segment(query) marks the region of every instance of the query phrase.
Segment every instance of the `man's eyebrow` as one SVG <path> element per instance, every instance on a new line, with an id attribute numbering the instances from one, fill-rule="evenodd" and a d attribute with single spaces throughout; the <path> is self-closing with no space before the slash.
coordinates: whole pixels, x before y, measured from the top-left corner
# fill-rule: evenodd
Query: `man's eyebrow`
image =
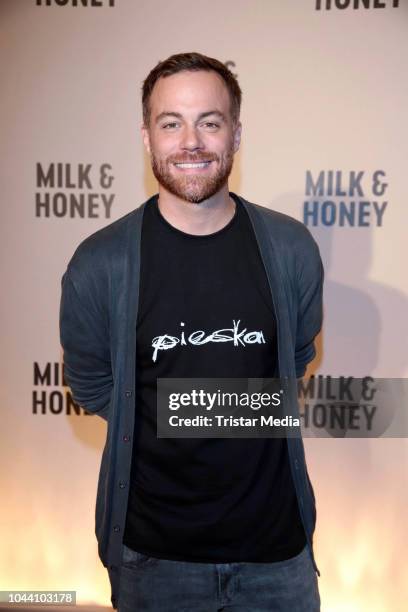
<path id="1" fill-rule="evenodd" d="M 199 115 L 198 120 L 200 120 L 204 118 L 209 116 L 216 115 L 220 120 L 225 121 L 226 121 L 226 119 L 225 114 L 218 110 L 212 110 L 210 111 L 204 112 Z"/>
<path id="2" fill-rule="evenodd" d="M 199 121 L 209 116 L 215 115 L 222 121 L 226 122 L 226 117 L 221 111 L 217 110 L 211 110 L 199 114 L 197 121 Z M 183 118 L 180 113 L 167 111 L 162 111 L 156 118 L 155 122 L 158 123 L 163 119 L 167 117 L 171 117 L 179 119 Z"/>
<path id="3" fill-rule="evenodd" d="M 162 111 L 156 118 L 156 123 L 157 123 L 162 119 L 166 117 L 174 117 L 180 119 L 182 118 L 182 115 L 179 113 L 174 112 Z"/>

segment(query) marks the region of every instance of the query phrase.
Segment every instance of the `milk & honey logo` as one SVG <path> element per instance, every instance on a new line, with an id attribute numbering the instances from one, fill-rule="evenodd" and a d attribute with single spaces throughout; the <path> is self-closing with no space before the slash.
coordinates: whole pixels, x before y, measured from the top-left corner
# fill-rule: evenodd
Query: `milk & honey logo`
<path id="1" fill-rule="evenodd" d="M 399 8 L 400 0 L 315 0 L 315 10 L 324 10 L 328 11 L 333 10 L 342 10 L 349 9 L 354 11 L 360 9 L 366 10 L 371 9 Z"/>
<path id="2" fill-rule="evenodd" d="M 75 164 L 58 162 L 45 165 L 40 163 L 36 164 L 35 216 L 45 218 L 53 217 L 62 218 L 99 218 L 110 219 L 115 195 L 110 191 L 114 180 L 111 164 L 106 163 L 94 168 L 92 164 L 79 163 Z"/>
<path id="3" fill-rule="evenodd" d="M 36 5 L 46 7 L 54 6 L 59 7 L 67 7 L 67 6 L 76 8 L 81 7 L 88 8 L 86 7 L 92 8 L 115 7 L 115 0 L 36 0 Z"/>
<path id="4" fill-rule="evenodd" d="M 305 199 L 303 203 L 303 221 L 306 226 L 370 227 L 383 227 L 386 210 L 388 205 L 386 198 L 388 186 L 385 170 L 376 170 L 371 173 L 363 170 L 353 170 L 349 171 L 337 170 L 321 170 L 316 172 L 307 169 L 305 179 Z"/>
<path id="5" fill-rule="evenodd" d="M 32 415 L 66 415 L 93 416 L 86 412 L 73 400 L 72 395 L 66 384 L 64 376 L 64 368 L 63 363 L 55 362 L 47 362 L 45 363 L 33 362 L 33 381 L 34 387 L 32 393 Z"/>

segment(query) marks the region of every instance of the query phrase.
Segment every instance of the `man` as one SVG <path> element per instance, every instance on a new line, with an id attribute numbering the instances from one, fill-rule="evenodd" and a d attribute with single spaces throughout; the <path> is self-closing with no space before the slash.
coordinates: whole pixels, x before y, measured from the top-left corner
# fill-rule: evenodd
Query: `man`
<path id="1" fill-rule="evenodd" d="M 313 341 L 321 326 L 323 270 L 318 248 L 307 229 L 298 220 L 250 203 L 228 190 L 228 180 L 241 135 L 240 111 L 241 93 L 237 80 L 221 62 L 197 53 L 176 54 L 156 66 L 144 81 L 142 135 L 160 191 L 139 208 L 88 238 L 78 247 L 63 278 L 61 309 L 61 342 L 64 349 L 65 375 L 77 403 L 108 421 L 108 434 L 101 465 L 96 506 L 96 529 L 100 558 L 108 569 L 112 587 L 112 604 L 121 611 L 298 611 L 313 612 L 320 609 L 312 541 L 316 516 L 313 490 L 308 477 L 301 438 L 261 439 L 157 438 L 156 385 L 157 378 L 271 378 L 277 375 L 295 383 L 315 354 Z M 236 341 L 245 329 L 253 333 L 253 342 Z"/>

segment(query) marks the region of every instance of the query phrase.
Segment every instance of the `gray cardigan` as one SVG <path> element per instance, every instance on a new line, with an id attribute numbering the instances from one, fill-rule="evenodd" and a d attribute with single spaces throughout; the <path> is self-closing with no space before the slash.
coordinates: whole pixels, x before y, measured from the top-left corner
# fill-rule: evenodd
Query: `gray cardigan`
<path id="1" fill-rule="evenodd" d="M 112 606 L 117 608 L 123 535 L 127 510 L 135 413 L 136 327 L 140 270 L 140 248 L 143 211 L 157 199 L 157 194 L 135 210 L 85 239 L 76 250 L 62 279 L 62 293 L 60 311 L 60 326 L 61 342 L 64 352 L 65 376 L 76 402 L 88 412 L 98 415 L 107 421 L 107 437 L 101 460 L 95 515 L 99 557 L 108 570 L 112 591 Z M 269 282 L 277 319 L 278 361 L 280 377 L 284 382 L 289 413 L 297 415 L 296 378 L 303 376 L 307 365 L 315 356 L 314 339 L 322 325 L 322 306 L 323 268 L 318 247 L 307 228 L 300 222 L 286 215 L 248 202 L 240 198 L 250 217 Z M 287 437 L 290 465 L 308 548 L 316 573 L 320 575 L 314 559 L 312 542 L 316 518 L 314 492 L 307 473 L 302 437 Z"/>

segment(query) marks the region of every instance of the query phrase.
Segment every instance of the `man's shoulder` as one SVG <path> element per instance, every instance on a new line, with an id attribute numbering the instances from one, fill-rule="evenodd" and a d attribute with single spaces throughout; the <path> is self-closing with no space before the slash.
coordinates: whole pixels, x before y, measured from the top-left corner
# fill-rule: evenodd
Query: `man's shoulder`
<path id="1" fill-rule="evenodd" d="M 95 266 L 99 267 L 104 264 L 111 262 L 119 258 L 121 254 L 125 252 L 125 248 L 131 231 L 134 239 L 137 240 L 137 230 L 141 225 L 144 207 L 154 198 L 154 196 L 137 208 L 104 227 L 86 237 L 77 247 L 67 266 L 72 269 L 77 268 L 83 268 L 89 266 Z"/>
<path id="2" fill-rule="evenodd" d="M 312 235 L 307 227 L 300 221 L 289 215 L 249 201 L 239 196 L 252 220 L 252 221 L 259 220 L 263 223 L 269 235 L 273 240 L 275 245 L 303 251 L 304 249 L 309 250 L 315 250 L 317 245 Z"/>

